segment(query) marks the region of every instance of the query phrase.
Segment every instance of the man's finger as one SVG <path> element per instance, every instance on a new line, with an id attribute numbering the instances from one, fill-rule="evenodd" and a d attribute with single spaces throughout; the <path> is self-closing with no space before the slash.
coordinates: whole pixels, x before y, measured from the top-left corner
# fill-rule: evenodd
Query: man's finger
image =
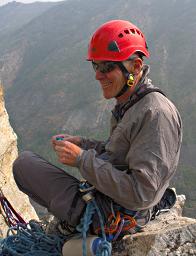
<path id="1" fill-rule="evenodd" d="M 60 140 L 56 140 L 55 143 L 55 145 L 60 146 L 66 146 L 66 141 Z"/>
<path id="2" fill-rule="evenodd" d="M 55 151 L 60 152 L 66 152 L 67 151 L 65 146 L 55 145 Z"/>

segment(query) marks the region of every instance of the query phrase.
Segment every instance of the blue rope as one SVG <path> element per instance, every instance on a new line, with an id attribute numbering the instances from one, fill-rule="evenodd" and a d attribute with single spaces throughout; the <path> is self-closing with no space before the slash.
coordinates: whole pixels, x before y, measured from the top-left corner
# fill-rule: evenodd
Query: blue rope
<path id="1" fill-rule="evenodd" d="M 66 239 L 66 236 L 49 235 L 45 234 L 43 230 L 37 222 L 30 221 L 28 225 L 20 224 L 13 228 L 13 227 L 8 230 L 7 238 L 0 240 L 0 255 L 3 256 L 41 256 L 62 256 L 62 247 Z M 94 200 L 87 204 L 85 213 L 80 223 L 77 227 L 77 230 L 82 233 L 83 239 L 83 256 L 86 256 L 87 252 L 86 243 L 86 236 L 89 226 L 92 222 L 92 218 L 95 212 L 98 214 L 100 222 L 101 227 L 102 235 L 101 243 L 99 244 L 96 252 L 96 256 L 110 256 L 112 249 L 111 244 L 107 241 L 104 229 L 104 225 L 101 213 L 97 205 L 95 200 Z M 10 234 L 12 230 L 15 230 L 17 234 L 11 235 Z"/>
<path id="2" fill-rule="evenodd" d="M 38 223 L 31 221 L 28 226 L 21 225 L 17 225 L 16 229 L 17 233 L 13 235 L 9 235 L 9 230 L 8 233 L 8 237 L 0 241 L 0 255 L 3 256 L 22 256 L 20 255 L 29 256 L 62 256 L 62 247 L 65 241 L 65 236 L 50 235 L 46 235 L 43 230 Z M 13 231 L 13 228 L 9 229 Z"/>
<path id="3" fill-rule="evenodd" d="M 39 224 L 34 221 L 30 221 L 29 224 L 23 223 L 17 223 L 17 225 L 13 226 L 9 229 L 7 234 L 7 238 L 3 239 L 0 239 L 0 256 L 39 256 L 62 256 L 62 247 L 65 241 L 68 237 L 61 235 L 58 236 L 50 234 L 50 235 L 45 234 L 44 231 Z M 86 243 L 87 232 L 92 221 L 93 216 L 96 211 L 99 218 L 101 229 L 102 235 L 96 249 L 96 256 L 110 256 L 112 249 L 111 243 L 107 241 L 104 228 L 104 224 L 102 216 L 100 211 L 93 196 L 91 201 L 87 203 L 85 213 L 78 226 L 77 225 L 77 230 L 82 234 L 83 238 L 83 256 L 86 256 L 87 252 Z M 81 188 L 88 189 L 88 185 L 86 182 L 81 184 Z M 10 235 L 10 232 L 14 230 L 17 234 Z"/>
<path id="4" fill-rule="evenodd" d="M 97 212 L 99 218 L 102 234 L 102 240 L 98 246 L 96 253 L 96 256 L 110 256 L 111 254 L 112 248 L 111 243 L 106 240 L 106 235 L 105 235 L 103 219 L 100 211 L 94 198 L 93 200 L 87 203 L 87 205 L 83 218 L 82 217 L 79 225 L 78 225 L 76 229 L 80 232 L 82 233 L 83 241 L 82 247 L 83 251 L 83 256 L 86 256 L 87 254 L 86 241 L 86 234 L 88 230 L 90 225 L 92 222 L 92 218 L 95 212 Z"/>

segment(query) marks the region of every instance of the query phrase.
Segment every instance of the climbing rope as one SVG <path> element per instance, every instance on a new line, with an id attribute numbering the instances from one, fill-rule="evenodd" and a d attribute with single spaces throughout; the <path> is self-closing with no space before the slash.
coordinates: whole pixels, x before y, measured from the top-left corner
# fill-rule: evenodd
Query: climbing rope
<path id="1" fill-rule="evenodd" d="M 58 256 L 62 255 L 62 248 L 65 241 L 70 237 L 62 235 L 58 235 L 46 234 L 43 229 L 38 222 L 32 220 L 27 224 L 18 213 L 14 209 L 7 199 L 4 196 L 2 191 L 0 191 L 0 199 L 1 205 L 5 213 L 6 220 L 10 228 L 8 230 L 6 239 L 0 239 L 0 256 L 22 256 L 20 255 L 28 256 Z M 91 189 L 85 187 L 85 192 L 87 192 L 84 197 L 89 199 L 84 215 L 80 223 L 77 227 L 77 231 L 81 232 L 83 239 L 83 256 L 86 256 L 87 252 L 86 243 L 87 233 L 93 217 L 93 216 L 96 211 L 99 217 L 102 235 L 101 242 L 97 245 L 96 256 L 110 256 L 112 248 L 111 243 L 107 241 L 104 229 L 104 225 L 101 213 L 96 203 L 95 199 L 91 195 Z"/>
<path id="2" fill-rule="evenodd" d="M 7 234 L 7 238 L 0 240 L 0 256 L 20 256 L 22 255 L 27 256 L 62 256 L 62 247 L 68 237 L 61 235 L 52 235 L 46 234 L 40 224 L 34 221 L 30 221 L 28 224 L 20 223 L 13 227 L 10 227 Z M 106 240 L 106 236 L 104 230 L 104 226 L 103 221 L 100 210 L 97 205 L 95 199 L 87 204 L 86 210 L 84 215 L 80 223 L 77 227 L 77 231 L 81 232 L 83 239 L 83 256 L 86 256 L 87 252 L 86 243 L 87 232 L 89 228 L 89 226 L 92 222 L 92 218 L 95 212 L 98 214 L 100 222 L 102 234 L 101 242 L 98 245 L 96 252 L 96 256 L 110 256 L 112 248 L 110 243 Z M 9 234 L 14 230 L 17 234 Z"/>
<path id="3" fill-rule="evenodd" d="M 111 243 L 107 241 L 104 229 L 104 225 L 101 213 L 96 203 L 95 199 L 93 199 L 93 200 L 87 203 L 87 205 L 83 218 L 82 217 L 79 225 L 78 225 L 76 229 L 80 232 L 82 233 L 83 241 L 82 246 L 83 252 L 83 256 L 86 256 L 87 252 L 86 243 L 86 235 L 90 225 L 92 222 L 92 218 L 95 212 L 98 214 L 101 228 L 102 234 L 101 242 L 98 245 L 96 252 L 96 256 L 109 256 L 111 255 L 112 247 Z"/>
<path id="4" fill-rule="evenodd" d="M 62 247 L 67 237 L 60 235 L 61 236 L 54 235 L 50 235 L 46 234 L 41 226 L 38 222 L 32 220 L 27 224 L 22 217 L 15 210 L 11 204 L 8 200 L 4 195 L 0 188 L 0 194 L 1 212 L 6 222 L 9 227 L 6 239 L 0 239 L 0 256 L 22 256 L 20 255 L 28 256 L 62 256 Z"/>
<path id="5" fill-rule="evenodd" d="M 8 231 L 7 238 L 0 240 L 0 255 L 5 256 L 37 256 L 41 255 L 45 256 L 58 256 L 62 255 L 62 247 L 66 240 L 70 239 L 71 236 L 46 234 L 38 222 L 31 221 L 27 224 L 17 212 L 13 208 L 9 202 L 1 192 L 0 198 L 1 204 L 5 212 L 10 227 Z M 87 246 L 86 241 L 87 237 L 87 233 L 92 222 L 95 213 L 99 216 L 100 228 L 96 232 L 99 236 L 96 245 L 96 256 L 111 256 L 112 246 L 110 241 L 114 241 L 117 240 L 122 231 L 126 231 L 136 226 L 135 219 L 127 215 L 123 215 L 119 212 L 110 215 L 105 225 L 100 211 L 93 194 L 94 188 L 85 181 L 80 183 L 80 191 L 83 195 L 82 197 L 85 201 L 87 203 L 85 212 L 80 221 L 80 223 L 76 228 L 77 231 L 81 233 L 83 239 L 82 244 L 82 252 L 83 256 L 87 256 Z M 12 231 L 16 231 L 13 235 L 9 235 Z"/>
<path id="6" fill-rule="evenodd" d="M 0 188 L 0 196 L 1 210 L 2 208 L 1 212 L 5 220 L 5 221 L 9 227 L 14 227 L 18 224 L 27 224 L 24 220 L 14 209 L 11 204 L 8 200 L 4 195 L 2 190 Z M 2 211 L 2 209 L 4 211 L 4 215 Z"/>
<path id="7" fill-rule="evenodd" d="M 92 219 L 94 214 L 97 213 L 97 214 L 99 218 L 102 236 L 100 243 L 97 245 L 96 256 L 109 256 L 111 255 L 112 247 L 111 242 L 107 241 L 105 232 L 104 228 L 104 224 L 102 216 L 93 194 L 94 187 L 89 184 L 85 181 L 80 182 L 80 192 L 84 193 L 85 194 L 81 197 L 84 199 L 87 204 L 85 212 L 82 218 L 81 217 L 80 224 L 75 228 L 82 234 L 83 240 L 82 246 L 83 250 L 83 256 L 86 256 L 87 252 L 86 241 L 87 236 L 87 232 L 89 229 L 90 224 L 92 223 Z"/>
<path id="8" fill-rule="evenodd" d="M 119 211 L 118 210 L 115 214 L 113 213 L 109 216 L 104 227 L 104 230 L 107 236 L 107 240 L 112 241 L 116 241 L 119 237 L 119 236 L 123 234 L 127 231 L 129 231 L 134 228 L 135 229 L 137 225 L 137 223 L 134 217 L 132 217 Z M 100 234 L 101 227 L 100 229 L 100 227 L 95 230 L 95 233 Z"/>
<path id="9" fill-rule="evenodd" d="M 62 247 L 65 241 L 65 236 L 60 236 L 48 234 L 46 235 L 40 224 L 34 221 L 30 221 L 28 225 L 18 224 L 15 228 L 13 227 L 8 230 L 8 234 L 7 238 L 0 240 L 0 256 L 20 256 L 22 255 L 27 256 L 62 256 Z M 15 229 L 17 233 L 14 235 L 9 234 L 12 229 Z"/>

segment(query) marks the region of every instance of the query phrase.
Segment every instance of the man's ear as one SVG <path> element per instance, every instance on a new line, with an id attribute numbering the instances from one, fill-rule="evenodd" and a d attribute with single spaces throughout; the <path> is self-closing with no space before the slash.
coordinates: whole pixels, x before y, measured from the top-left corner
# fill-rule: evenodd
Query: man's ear
<path id="1" fill-rule="evenodd" d="M 141 71 L 143 66 L 143 62 L 140 58 L 136 58 L 135 60 L 134 58 L 134 62 L 132 68 L 133 66 L 132 72 L 134 75 L 138 75 Z"/>

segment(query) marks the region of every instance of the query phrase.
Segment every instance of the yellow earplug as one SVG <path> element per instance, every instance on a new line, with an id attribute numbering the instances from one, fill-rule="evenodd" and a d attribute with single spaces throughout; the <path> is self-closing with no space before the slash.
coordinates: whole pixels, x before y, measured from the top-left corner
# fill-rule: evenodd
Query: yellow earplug
<path id="1" fill-rule="evenodd" d="M 127 81 L 127 85 L 131 87 L 133 85 L 134 81 L 134 75 L 133 74 L 129 74 L 128 80 Z"/>

